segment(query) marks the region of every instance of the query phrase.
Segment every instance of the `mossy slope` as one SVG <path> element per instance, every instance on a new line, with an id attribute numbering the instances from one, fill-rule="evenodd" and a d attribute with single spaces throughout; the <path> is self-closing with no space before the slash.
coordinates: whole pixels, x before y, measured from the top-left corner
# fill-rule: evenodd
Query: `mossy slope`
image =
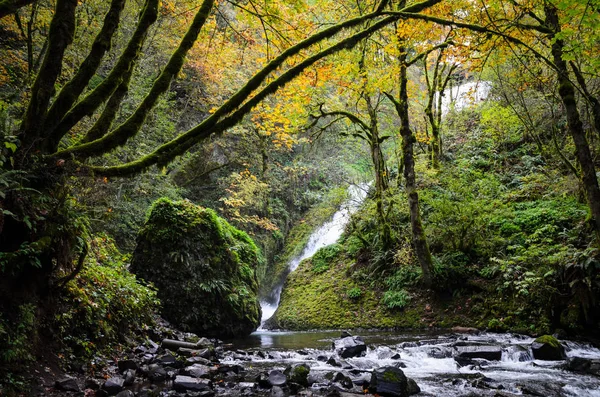
<path id="1" fill-rule="evenodd" d="M 187 201 L 174 202 L 167 199 L 160 199 L 151 206 L 147 222 L 140 232 L 132 261 L 131 270 L 139 276 L 154 283 L 158 289 L 158 295 L 163 305 L 162 313 L 165 318 L 185 330 L 208 336 L 236 336 L 249 334 L 259 325 L 261 314 L 257 297 L 258 285 L 255 271 L 264 261 L 259 250 L 247 234 L 233 227 L 211 210 L 197 206 Z"/>

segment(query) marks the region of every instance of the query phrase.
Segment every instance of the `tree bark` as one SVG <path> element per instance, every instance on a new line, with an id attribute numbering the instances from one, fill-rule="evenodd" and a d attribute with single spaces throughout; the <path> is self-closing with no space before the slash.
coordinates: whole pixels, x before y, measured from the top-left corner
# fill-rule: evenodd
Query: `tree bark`
<path id="1" fill-rule="evenodd" d="M 20 136 L 22 143 L 22 152 L 27 153 L 38 150 L 41 139 L 42 126 L 46 116 L 49 102 L 54 92 L 54 85 L 61 72 L 64 54 L 67 47 L 72 41 L 75 29 L 75 9 L 77 5 L 77 0 L 58 0 L 55 9 L 55 14 L 50 25 L 48 40 L 48 49 L 41 68 L 31 90 L 31 99 L 23 119 L 20 132 Z"/>
<path id="2" fill-rule="evenodd" d="M 568 125 L 569 132 L 574 142 L 576 150 L 576 156 L 581 169 L 582 179 L 596 234 L 600 234 L 600 192 L 594 163 L 579 112 L 575 96 L 575 90 L 573 85 L 569 78 L 567 64 L 563 58 L 564 42 L 554 36 L 561 31 L 557 10 L 551 5 L 547 4 L 544 9 L 546 18 L 546 23 L 556 32 L 550 35 L 550 40 L 555 39 L 551 47 L 559 85 L 559 94 L 565 109 Z"/>

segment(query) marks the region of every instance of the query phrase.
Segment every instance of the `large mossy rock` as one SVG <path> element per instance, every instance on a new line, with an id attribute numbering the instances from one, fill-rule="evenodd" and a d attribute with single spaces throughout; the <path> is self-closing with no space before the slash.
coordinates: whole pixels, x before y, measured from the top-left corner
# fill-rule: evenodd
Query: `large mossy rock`
<path id="1" fill-rule="evenodd" d="M 186 201 L 173 202 L 167 199 L 159 199 L 152 206 L 146 223 L 138 235 L 137 244 L 132 260 L 131 269 L 135 274 L 155 284 L 163 307 L 162 316 L 184 330 L 207 336 L 230 337 L 245 335 L 256 329 L 260 322 L 261 314 L 257 295 L 258 287 L 256 271 L 264 262 L 260 251 L 248 235 L 232 226 L 210 209 L 203 208 Z"/>
<path id="2" fill-rule="evenodd" d="M 564 348 L 558 340 L 552 336 L 548 335 L 543 335 L 534 340 L 531 346 L 532 351 L 534 359 L 541 360 L 557 361 L 566 359 L 566 356 Z"/>

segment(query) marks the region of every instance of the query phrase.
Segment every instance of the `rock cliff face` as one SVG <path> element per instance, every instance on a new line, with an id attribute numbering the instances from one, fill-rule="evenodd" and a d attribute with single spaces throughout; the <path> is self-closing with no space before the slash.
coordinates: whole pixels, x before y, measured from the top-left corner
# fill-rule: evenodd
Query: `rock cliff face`
<path id="1" fill-rule="evenodd" d="M 137 245 L 132 259 L 131 270 L 140 277 L 153 283 L 158 290 L 158 296 L 162 302 L 162 316 L 184 330 L 207 336 L 231 337 L 249 334 L 259 326 L 261 315 L 257 294 L 258 288 L 256 269 L 265 264 L 260 251 L 248 235 L 232 226 L 210 209 L 203 208 L 186 201 L 173 202 L 166 199 L 158 199 L 150 209 L 148 219 L 138 236 Z"/>

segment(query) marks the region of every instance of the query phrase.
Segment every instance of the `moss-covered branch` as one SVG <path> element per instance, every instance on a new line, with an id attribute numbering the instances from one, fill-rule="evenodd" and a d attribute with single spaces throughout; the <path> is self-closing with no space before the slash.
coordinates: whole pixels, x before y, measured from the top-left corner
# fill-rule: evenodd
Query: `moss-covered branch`
<path id="1" fill-rule="evenodd" d="M 201 124 L 158 148 L 153 152 L 138 160 L 121 165 L 109 167 L 90 167 L 90 169 L 99 174 L 109 176 L 123 176 L 141 172 L 153 165 L 168 163 L 213 133 L 220 133 L 234 126 L 258 104 L 268 96 L 274 93 L 306 69 L 318 61 L 341 50 L 352 48 L 361 40 L 397 20 L 397 16 L 390 16 L 375 23 L 371 26 L 309 57 L 285 72 L 266 86 L 236 111 L 219 121 L 211 124 L 207 123 L 210 117 Z"/>
<path id="2" fill-rule="evenodd" d="M 31 99 L 22 121 L 20 133 L 23 146 L 27 152 L 39 144 L 41 131 L 51 97 L 54 93 L 54 85 L 61 72 L 64 54 L 67 47 L 72 42 L 75 29 L 75 11 L 77 4 L 77 0 L 57 0 L 55 9 L 55 13 L 50 25 L 48 36 L 48 50 L 40 70 L 31 89 Z"/>
<path id="3" fill-rule="evenodd" d="M 112 0 L 101 29 L 95 38 L 89 53 L 85 60 L 81 64 L 76 74 L 62 89 L 50 108 L 43 127 L 44 131 L 52 131 L 77 100 L 86 87 L 98 68 L 106 52 L 110 50 L 112 38 L 119 25 L 121 14 L 126 0 Z M 51 152 L 55 150 L 55 146 L 50 148 Z"/>
<path id="4" fill-rule="evenodd" d="M 81 141 L 83 143 L 93 141 L 103 137 L 110 129 L 112 124 L 115 119 L 121 104 L 123 100 L 126 96 L 129 90 L 129 85 L 131 77 L 133 73 L 133 67 L 131 67 L 123 77 L 123 79 L 108 101 L 103 111 L 95 123 L 87 132 L 85 136 Z"/>
<path id="5" fill-rule="evenodd" d="M 50 134 L 49 141 L 58 144 L 64 135 L 84 117 L 92 115 L 112 94 L 123 80 L 124 76 L 132 67 L 142 47 L 149 29 L 156 20 L 158 13 L 158 4 L 159 0 L 146 0 L 145 4 L 140 16 L 136 29 L 116 64 L 107 77 L 102 82 L 71 109 L 64 117 L 58 125 Z"/>
<path id="6" fill-rule="evenodd" d="M 114 130 L 97 140 L 72 147 L 58 153 L 56 155 L 62 155 L 66 153 L 72 153 L 79 157 L 87 157 L 95 155 L 100 155 L 126 143 L 131 138 L 136 135 L 145 121 L 146 117 L 153 108 L 161 95 L 165 93 L 170 86 L 171 81 L 175 78 L 180 71 L 183 65 L 187 54 L 196 41 L 201 30 L 209 16 L 215 0 L 204 0 L 193 21 L 178 47 L 175 51 L 148 93 L 132 115 L 122 124 Z"/>

